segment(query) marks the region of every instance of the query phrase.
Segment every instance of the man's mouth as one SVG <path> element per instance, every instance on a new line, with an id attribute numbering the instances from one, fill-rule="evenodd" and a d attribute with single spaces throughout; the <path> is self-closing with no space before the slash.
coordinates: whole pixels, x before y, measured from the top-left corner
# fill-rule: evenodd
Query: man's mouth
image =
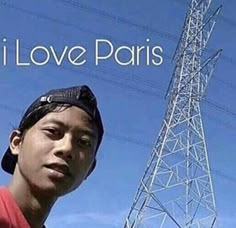
<path id="1" fill-rule="evenodd" d="M 56 172 L 65 176 L 71 176 L 71 173 L 68 165 L 59 163 L 53 163 L 45 165 L 46 168 L 51 169 L 51 170 Z"/>

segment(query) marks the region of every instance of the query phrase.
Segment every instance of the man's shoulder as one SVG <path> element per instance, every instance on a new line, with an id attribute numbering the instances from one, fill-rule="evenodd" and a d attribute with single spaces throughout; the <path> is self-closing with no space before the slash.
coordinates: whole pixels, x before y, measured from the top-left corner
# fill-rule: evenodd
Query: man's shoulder
<path id="1" fill-rule="evenodd" d="M 9 225 L 13 225 L 13 227 L 26 227 L 30 228 L 27 222 L 17 205 L 15 201 L 8 188 L 4 186 L 0 186 L 0 228 L 3 227 L 9 227 Z M 41 227 L 44 228 L 46 228 L 46 226 Z"/>
<path id="2" fill-rule="evenodd" d="M 6 197 L 10 197 L 10 194 L 8 189 L 6 189 L 8 188 L 4 186 L 0 186 L 0 200 L 2 200 L 6 198 Z"/>
<path id="3" fill-rule="evenodd" d="M 9 190 L 7 187 L 0 187 L 0 212 L 1 210 L 0 217 L 0 227 L 19 227 L 30 228 L 30 227 L 27 222 L 14 199 Z"/>
<path id="4" fill-rule="evenodd" d="M 0 227 L 3 227 L 4 224 L 5 226 L 9 224 L 10 215 L 11 209 L 10 211 L 11 205 L 10 203 L 9 205 L 9 198 L 8 189 L 6 187 L 2 187 L 1 185 L 0 190 L 0 212 L 1 210 L 0 217 Z"/>
<path id="5" fill-rule="evenodd" d="M 10 192 L 8 188 L 5 186 L 0 186 L 0 200 L 3 201 L 4 201 L 8 204 L 5 206 L 11 206 L 14 201 L 13 197 Z"/>
<path id="6" fill-rule="evenodd" d="M 14 207 L 14 200 L 9 191 L 7 187 L 1 186 L 0 189 L 0 210 L 2 213 L 0 214 L 3 214 L 4 211 L 6 214 L 9 214 Z"/>
<path id="7" fill-rule="evenodd" d="M 7 187 L 5 186 L 0 186 L 0 191 L 1 193 L 5 191 L 7 191 Z"/>

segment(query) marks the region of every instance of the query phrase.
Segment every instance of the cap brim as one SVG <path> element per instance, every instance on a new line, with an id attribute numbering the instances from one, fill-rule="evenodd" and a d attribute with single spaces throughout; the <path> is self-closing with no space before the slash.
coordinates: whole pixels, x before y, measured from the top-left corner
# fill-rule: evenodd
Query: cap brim
<path id="1" fill-rule="evenodd" d="M 1 164 L 3 170 L 10 174 L 13 174 L 17 160 L 17 156 L 12 154 L 11 151 L 10 147 L 9 146 L 5 153 L 2 159 Z"/>

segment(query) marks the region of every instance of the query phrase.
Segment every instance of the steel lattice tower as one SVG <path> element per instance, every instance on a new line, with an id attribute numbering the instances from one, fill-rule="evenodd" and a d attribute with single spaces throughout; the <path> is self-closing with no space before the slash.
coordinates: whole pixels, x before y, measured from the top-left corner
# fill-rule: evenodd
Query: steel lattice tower
<path id="1" fill-rule="evenodd" d="M 214 194 L 207 152 L 200 107 L 200 103 L 212 74 L 216 62 L 220 55 L 221 50 L 209 58 L 204 61 L 203 54 L 221 8 L 220 6 L 213 14 L 208 15 L 209 7 L 212 0 L 191 0 L 180 40 L 175 53 L 174 58 L 176 65 L 168 91 L 167 96 L 169 100 L 163 123 L 146 169 L 143 176 L 130 211 L 126 219 L 124 228 L 158 228 L 162 227 L 167 228 L 181 227 L 190 228 L 215 227 L 217 215 Z"/>

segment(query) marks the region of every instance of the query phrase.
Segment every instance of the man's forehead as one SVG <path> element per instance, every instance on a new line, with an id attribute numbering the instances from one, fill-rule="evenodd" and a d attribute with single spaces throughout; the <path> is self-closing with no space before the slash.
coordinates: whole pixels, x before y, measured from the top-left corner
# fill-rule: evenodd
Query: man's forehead
<path id="1" fill-rule="evenodd" d="M 63 110 L 58 111 L 54 111 L 49 113 L 42 118 L 40 122 L 43 124 L 50 123 L 54 123 L 59 125 L 68 126 L 76 128 L 81 128 L 81 127 L 90 129 L 94 130 L 96 127 L 96 125 L 92 117 L 88 115 L 85 111 L 77 107 L 73 106 L 71 107 L 69 107 Z"/>

